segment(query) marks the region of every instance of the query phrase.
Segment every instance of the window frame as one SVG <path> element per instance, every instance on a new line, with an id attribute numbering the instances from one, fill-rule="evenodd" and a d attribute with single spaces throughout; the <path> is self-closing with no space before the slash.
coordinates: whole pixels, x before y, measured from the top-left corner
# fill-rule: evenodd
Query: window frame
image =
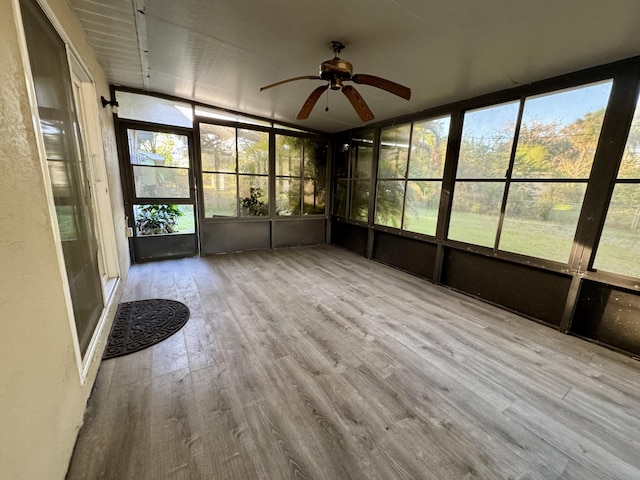
<path id="1" fill-rule="evenodd" d="M 445 176 L 445 170 L 453 122 L 452 113 L 419 118 L 408 122 L 390 125 L 380 128 L 381 132 L 386 128 L 402 127 L 408 125 L 409 127 L 407 158 L 404 176 L 400 177 L 381 177 L 379 168 L 380 152 L 375 160 L 378 167 L 375 182 L 375 203 L 373 215 L 373 228 L 382 231 L 394 231 L 415 238 L 419 238 L 424 237 L 433 240 L 437 235 L 440 212 L 438 212 L 434 233 L 432 234 L 410 230 L 405 227 L 406 217 L 407 194 L 409 183 L 414 182 L 427 182 L 437 184 L 440 189 L 440 199 L 442 196 L 442 188 Z M 425 123 L 442 121 L 448 119 L 448 125 L 446 131 L 446 142 L 442 169 L 440 177 L 413 177 L 410 175 L 411 169 L 412 153 L 415 125 Z M 395 227 L 379 223 L 376 223 L 378 204 L 378 194 L 380 182 L 390 182 L 395 181 L 402 182 L 403 189 L 403 193 L 399 227 Z M 381 144 L 381 140 L 377 143 Z"/>
<path id="2" fill-rule="evenodd" d="M 616 187 L 623 185 L 635 185 L 640 193 L 640 172 L 634 177 L 620 177 L 620 172 L 623 166 L 624 156 L 627 150 L 628 142 L 631 131 L 635 123 L 640 128 L 640 98 L 638 98 L 635 105 L 633 115 L 625 136 L 623 152 L 616 168 L 616 174 L 611 186 L 610 193 L 606 207 L 598 233 L 597 241 L 595 247 L 591 253 L 587 269 L 587 278 L 592 277 L 603 279 L 609 283 L 614 283 L 616 279 L 623 279 L 626 283 L 630 283 L 637 289 L 637 281 L 640 276 L 634 276 L 609 270 L 602 269 L 602 267 L 596 268 L 596 263 L 607 221 L 611 208 L 611 203 L 614 197 L 616 191 Z M 635 95 L 640 95 L 640 88 L 638 88 Z M 640 225 L 636 224 L 638 229 L 640 230 Z M 637 216 L 636 221 L 639 221 Z"/>
<path id="3" fill-rule="evenodd" d="M 526 263 L 535 265 L 545 269 L 556 270 L 559 264 L 561 271 L 568 271 L 576 254 L 576 244 L 579 234 L 579 229 L 587 195 L 587 189 L 594 175 L 594 166 L 603 136 L 603 130 L 605 122 L 604 115 L 588 176 L 579 178 L 573 177 L 552 178 L 524 177 L 513 178 L 514 167 L 526 101 L 540 96 L 551 95 L 565 91 L 578 89 L 598 84 L 610 83 L 611 85 L 607 102 L 604 108 L 605 116 L 609 109 L 615 85 L 615 75 L 609 74 L 601 77 L 554 88 L 524 93 L 516 98 L 507 98 L 500 101 L 483 105 L 474 105 L 460 110 L 460 136 L 451 183 L 451 199 L 447 214 L 444 240 L 447 244 L 463 249 L 480 253 L 487 253 L 495 257 L 519 261 L 526 259 Z M 509 194 L 512 184 L 526 184 L 529 183 L 585 184 L 585 192 L 582 201 L 572 240 L 572 247 L 566 262 L 504 250 L 499 248 L 505 220 Z M 469 112 L 515 102 L 519 103 L 508 165 L 504 178 L 499 177 L 489 178 L 471 177 L 457 178 L 457 172 L 459 164 L 459 153 L 462 137 L 465 115 Z M 492 247 L 467 242 L 449 238 L 449 232 L 455 197 L 455 188 L 458 183 L 504 183 L 501 200 L 499 218 L 494 242 Z"/>
<path id="4" fill-rule="evenodd" d="M 376 157 L 378 138 L 375 128 L 365 127 L 352 132 L 348 137 L 343 138 L 338 141 L 342 146 L 347 146 L 347 151 L 342 160 L 346 162 L 346 171 L 344 176 L 337 176 L 338 168 L 337 163 L 334 163 L 333 169 L 334 175 L 331 180 L 332 188 L 331 215 L 343 221 L 354 224 L 364 226 L 368 225 L 371 217 L 372 191 L 371 184 L 374 177 L 374 170 L 377 168 Z M 369 190 L 367 196 L 367 218 L 363 220 L 357 218 L 353 218 L 352 213 L 354 187 L 360 184 L 364 185 L 367 184 Z M 358 151 L 358 147 L 371 148 L 371 163 L 370 170 L 367 176 L 356 177 L 354 171 L 354 163 L 357 162 Z M 339 215 L 336 208 L 338 184 L 341 180 L 345 185 L 345 216 Z M 338 161 L 338 152 L 335 152 L 334 158 L 334 162 Z M 356 158 L 354 160 L 354 146 Z"/>
<path id="5" fill-rule="evenodd" d="M 269 128 L 252 125 L 242 124 L 229 124 L 220 122 L 206 121 L 207 119 L 199 118 L 195 120 L 197 124 L 196 142 L 198 150 L 198 157 L 200 163 L 197 168 L 201 192 L 201 196 L 203 207 L 201 208 L 202 216 L 201 221 L 208 222 L 213 222 L 229 220 L 238 221 L 250 221 L 270 219 L 272 206 L 271 197 L 271 184 L 270 179 L 272 172 L 270 160 L 268 160 L 267 167 L 267 173 L 241 173 L 239 170 L 238 135 L 238 130 L 245 130 L 261 132 L 268 134 L 267 145 L 267 154 L 269 159 L 271 158 L 271 133 Z M 202 147 L 201 138 L 202 134 L 201 129 L 202 124 L 232 128 L 234 129 L 235 149 L 235 167 L 233 172 L 227 171 L 206 170 L 202 164 Z M 202 180 L 204 174 L 223 175 L 231 175 L 235 176 L 236 202 L 236 216 L 229 216 L 209 217 L 205 216 L 206 208 L 206 202 L 204 194 L 204 183 Z M 266 179 L 267 189 L 267 197 L 269 212 L 267 215 L 257 215 L 245 216 L 241 215 L 240 180 L 247 177 L 258 177 Z"/>
<path id="6" fill-rule="evenodd" d="M 196 115 L 194 119 L 194 139 L 195 157 L 197 161 L 196 171 L 198 190 L 198 200 L 204 205 L 200 210 L 202 215 L 199 219 L 200 224 L 232 222 L 275 221 L 285 221 L 289 219 L 315 219 L 328 217 L 329 207 L 332 198 L 325 202 L 324 213 L 287 216 L 277 215 L 275 210 L 276 190 L 275 157 L 276 153 L 275 140 L 276 135 L 295 137 L 326 143 L 327 147 L 326 175 L 327 181 L 326 190 L 329 195 L 330 184 L 331 144 L 330 139 L 325 136 L 294 129 L 276 128 L 252 124 L 227 121 Z M 235 172 L 204 170 L 202 163 L 201 132 L 201 125 L 208 125 L 233 128 L 236 133 Z M 237 207 L 236 216 L 204 217 L 206 207 L 204 202 L 204 192 L 202 178 L 204 173 L 232 175 L 236 176 L 236 187 Z M 268 134 L 268 174 L 252 174 L 238 173 L 238 163 L 237 134 L 238 130 L 247 130 L 263 132 Z M 240 215 L 239 179 L 243 176 L 258 176 L 267 180 L 268 193 L 269 215 L 245 216 Z"/>
<path id="7" fill-rule="evenodd" d="M 327 192 L 327 177 L 329 161 L 329 142 L 321 139 L 313 139 L 306 136 L 292 135 L 293 131 L 286 133 L 279 132 L 274 134 L 275 139 L 274 143 L 275 147 L 274 151 L 275 165 L 274 171 L 275 185 L 275 193 L 276 201 L 274 214 L 277 219 L 290 218 L 312 217 L 316 218 L 327 215 L 327 203 L 325 194 L 325 204 L 322 212 L 314 213 L 304 213 L 304 186 L 306 180 L 313 180 L 315 186 L 317 179 L 315 176 L 311 177 L 306 177 L 305 172 L 307 142 L 315 142 L 324 144 L 326 149 L 327 155 L 325 166 L 325 192 Z M 277 164 L 278 160 L 278 137 L 282 137 L 297 138 L 301 140 L 299 151 L 300 156 L 299 175 L 288 175 L 278 174 Z M 298 181 L 299 199 L 299 213 L 295 214 L 279 214 L 277 210 L 277 197 L 279 193 L 278 184 L 278 180 Z"/>

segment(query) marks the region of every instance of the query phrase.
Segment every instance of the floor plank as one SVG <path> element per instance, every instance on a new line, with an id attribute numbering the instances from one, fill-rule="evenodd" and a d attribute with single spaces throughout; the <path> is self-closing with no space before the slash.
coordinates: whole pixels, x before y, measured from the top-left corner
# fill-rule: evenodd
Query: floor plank
<path id="1" fill-rule="evenodd" d="M 185 302 L 192 314 L 182 331 L 148 350 L 102 362 L 68 473 L 67 480 L 252 479 L 433 479 L 638 480 L 640 471 L 640 363 L 629 358 L 412 276 L 329 245 L 165 261 L 132 266 L 122 301 L 165 297 Z"/>

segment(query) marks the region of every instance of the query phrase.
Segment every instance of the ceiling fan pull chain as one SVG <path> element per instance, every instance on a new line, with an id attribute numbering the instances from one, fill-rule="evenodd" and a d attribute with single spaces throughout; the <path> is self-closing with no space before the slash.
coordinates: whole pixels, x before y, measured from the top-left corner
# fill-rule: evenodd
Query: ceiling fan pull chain
<path id="1" fill-rule="evenodd" d="M 327 88 L 326 95 L 326 103 L 325 112 L 328 112 L 329 110 L 329 91 Z"/>

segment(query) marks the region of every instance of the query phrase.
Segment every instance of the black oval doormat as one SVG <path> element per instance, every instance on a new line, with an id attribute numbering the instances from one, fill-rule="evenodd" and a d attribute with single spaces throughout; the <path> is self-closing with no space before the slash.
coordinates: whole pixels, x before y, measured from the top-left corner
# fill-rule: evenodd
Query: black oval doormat
<path id="1" fill-rule="evenodd" d="M 119 305 L 116 315 L 103 356 L 103 360 L 121 356 L 145 349 L 169 337 L 181 329 L 190 317 L 189 307 L 177 301 L 164 299 L 150 299 L 123 303 Z"/>

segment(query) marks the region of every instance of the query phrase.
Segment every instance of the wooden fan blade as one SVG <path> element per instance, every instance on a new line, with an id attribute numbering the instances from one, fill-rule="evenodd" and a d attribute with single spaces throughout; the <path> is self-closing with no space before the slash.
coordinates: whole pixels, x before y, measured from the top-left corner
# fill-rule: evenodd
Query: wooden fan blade
<path id="1" fill-rule="evenodd" d="M 374 117 L 372 112 L 362 97 L 354 87 L 347 85 L 342 88 L 342 92 L 348 99 L 358 115 L 363 122 L 371 121 Z"/>
<path id="2" fill-rule="evenodd" d="M 356 74 L 351 77 L 351 80 L 358 84 L 370 85 L 384 90 L 407 100 L 409 100 L 411 96 L 411 89 L 404 86 L 383 78 L 366 74 Z"/>
<path id="3" fill-rule="evenodd" d="M 277 86 L 290 82 L 305 79 L 315 79 L 322 80 L 322 78 L 318 76 L 298 76 L 300 77 L 296 77 L 288 79 L 268 85 L 260 88 L 260 92 L 261 91 Z"/>
<path id="4" fill-rule="evenodd" d="M 309 96 L 306 100 L 296 118 L 298 120 L 302 120 L 307 119 L 313 108 L 320 97 L 328 88 L 328 85 L 324 85 L 315 89 Z"/>

